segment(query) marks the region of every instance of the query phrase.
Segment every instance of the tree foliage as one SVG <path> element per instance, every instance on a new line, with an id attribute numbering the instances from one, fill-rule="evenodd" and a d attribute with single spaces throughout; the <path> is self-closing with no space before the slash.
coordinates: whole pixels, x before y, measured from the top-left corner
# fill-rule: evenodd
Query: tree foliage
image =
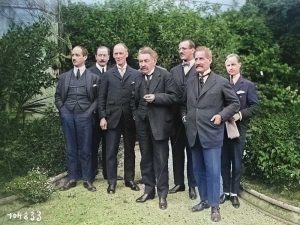
<path id="1" fill-rule="evenodd" d="M 6 110 L 13 114 L 18 118 L 23 118 L 25 114 L 25 110 L 23 106 L 36 95 L 41 94 L 41 88 L 46 88 L 52 86 L 54 80 L 47 71 L 50 67 L 54 56 L 55 56 L 57 51 L 55 42 L 50 40 L 50 24 L 41 21 L 30 26 L 13 25 L 9 31 L 0 40 L 0 47 L 2 51 L 0 59 L 0 75 L 1 79 L 0 88 L 0 96 L 1 102 L 0 106 L 1 110 Z"/>

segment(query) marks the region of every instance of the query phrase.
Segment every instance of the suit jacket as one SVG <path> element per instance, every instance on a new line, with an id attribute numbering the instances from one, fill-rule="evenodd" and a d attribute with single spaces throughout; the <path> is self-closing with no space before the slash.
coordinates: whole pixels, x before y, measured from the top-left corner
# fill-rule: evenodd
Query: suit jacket
<path id="1" fill-rule="evenodd" d="M 91 105 L 88 110 L 91 114 L 97 110 L 97 106 L 98 90 L 100 83 L 99 78 L 100 77 L 95 74 L 94 74 L 87 69 L 86 69 L 85 73 L 86 73 L 86 86 L 88 97 L 91 102 Z M 72 74 L 74 77 L 73 69 L 70 70 L 60 75 L 59 78 L 56 89 L 55 96 L 55 104 L 58 110 L 63 106 L 66 100 L 69 87 L 70 81 Z"/>
<path id="2" fill-rule="evenodd" d="M 190 146 L 194 146 L 197 134 L 198 134 L 202 148 L 217 148 L 223 146 L 224 130 L 224 122 L 230 118 L 239 111 L 239 100 L 228 80 L 212 72 L 211 72 L 202 88 L 198 97 L 198 83 L 199 81 L 198 74 L 194 74 L 192 78 L 188 80 L 185 95 L 186 103 L 186 107 L 183 108 L 183 116 L 186 116 L 186 132 L 188 140 Z M 222 122 L 220 125 L 216 125 L 210 120 L 216 113 L 222 116 Z"/>
<path id="3" fill-rule="evenodd" d="M 237 121 L 237 125 L 241 124 L 242 123 L 249 123 L 249 120 L 253 114 L 257 111 L 258 107 L 258 100 L 256 88 L 254 84 L 250 81 L 240 76 L 236 83 L 232 86 L 234 90 L 239 98 L 240 104 L 240 111 L 242 115 L 242 119 L 241 121 Z"/>
<path id="4" fill-rule="evenodd" d="M 144 123 L 147 118 L 149 119 L 150 126 L 153 136 L 155 140 L 163 140 L 167 139 L 172 135 L 173 116 L 172 106 L 178 101 L 176 95 L 176 89 L 174 81 L 171 75 L 167 70 L 160 68 L 156 66 L 154 71 L 152 77 L 149 88 L 149 92 L 146 88 L 146 82 L 144 76 L 140 76 L 136 79 L 135 86 L 134 97 L 131 105 L 133 110 L 136 124 L 138 129 L 139 123 Z M 145 94 L 155 94 L 155 101 L 151 103 L 147 103 L 143 98 Z"/>
<path id="5" fill-rule="evenodd" d="M 195 66 L 191 67 L 191 68 L 185 76 L 184 70 L 182 64 L 179 64 L 171 69 L 170 72 L 171 73 L 175 83 L 176 87 L 177 97 L 179 101 L 178 104 L 177 104 L 173 106 L 173 110 L 175 115 L 175 124 L 173 125 L 177 126 L 182 123 L 181 114 L 181 106 L 183 103 L 183 97 L 185 92 L 187 80 L 191 78 L 196 72 Z M 176 128 L 175 126 L 175 129 L 178 129 L 178 127 Z"/>
<path id="6" fill-rule="evenodd" d="M 122 113 L 123 113 L 126 121 L 134 124 L 133 119 L 132 112 L 130 106 L 130 99 L 134 88 L 134 84 L 136 77 L 141 76 L 141 73 L 127 65 L 126 71 L 123 77 L 120 74 L 116 65 L 103 74 L 103 75 L 100 87 L 99 96 L 98 108 L 99 114 L 99 118 L 106 118 L 107 122 L 108 129 L 116 128 L 119 123 Z"/>
<path id="7" fill-rule="evenodd" d="M 101 73 L 99 69 L 96 67 L 96 62 L 94 65 L 88 68 L 91 72 L 100 76 L 100 79 L 104 73 Z M 107 66 L 107 71 L 106 72 L 112 67 L 108 65 Z"/>

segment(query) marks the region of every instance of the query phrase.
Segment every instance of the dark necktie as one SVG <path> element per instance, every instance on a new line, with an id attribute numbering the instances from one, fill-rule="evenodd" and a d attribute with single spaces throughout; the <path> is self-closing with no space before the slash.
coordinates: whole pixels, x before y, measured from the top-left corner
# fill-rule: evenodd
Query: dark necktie
<path id="1" fill-rule="evenodd" d="M 146 88 L 148 94 L 149 90 L 151 79 L 152 74 L 148 75 L 146 75 Z"/>
<path id="2" fill-rule="evenodd" d="M 80 70 L 78 68 L 76 75 L 77 81 L 80 77 Z"/>
<path id="3" fill-rule="evenodd" d="M 204 77 L 208 76 L 210 74 L 205 74 L 207 75 L 199 75 L 198 88 L 198 96 L 200 96 L 200 92 L 204 84 Z"/>
<path id="4" fill-rule="evenodd" d="M 230 84 L 234 85 L 233 79 L 233 75 L 230 75 Z"/>

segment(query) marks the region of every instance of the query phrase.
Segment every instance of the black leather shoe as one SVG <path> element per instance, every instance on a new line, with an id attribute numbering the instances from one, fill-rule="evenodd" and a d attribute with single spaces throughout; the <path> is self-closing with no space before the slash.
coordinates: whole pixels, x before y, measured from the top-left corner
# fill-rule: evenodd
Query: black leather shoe
<path id="1" fill-rule="evenodd" d="M 153 192 L 149 194 L 145 193 L 143 195 L 136 199 L 136 202 L 141 203 L 143 203 L 150 199 L 154 199 L 155 197 L 155 193 Z"/>
<path id="2" fill-rule="evenodd" d="M 114 194 L 115 193 L 116 185 L 117 184 L 109 184 L 107 189 L 107 193 L 110 194 Z"/>
<path id="3" fill-rule="evenodd" d="M 167 209 L 167 202 L 166 198 L 160 197 L 159 200 L 159 208 L 163 210 L 166 209 Z"/>
<path id="4" fill-rule="evenodd" d="M 230 199 L 230 196 L 226 194 L 222 194 L 220 197 L 220 204 L 222 204 L 226 201 Z"/>
<path id="5" fill-rule="evenodd" d="M 189 197 L 192 201 L 193 200 L 197 198 L 197 195 L 195 187 L 189 187 Z"/>
<path id="6" fill-rule="evenodd" d="M 123 180 L 123 177 L 121 176 L 117 176 L 117 180 Z"/>
<path id="7" fill-rule="evenodd" d="M 68 182 L 63 185 L 60 189 L 62 191 L 68 190 L 74 187 L 76 187 L 77 183 L 75 180 L 69 180 Z"/>
<path id="8" fill-rule="evenodd" d="M 83 183 L 84 189 L 85 187 L 88 191 L 95 192 L 96 191 L 96 187 L 90 182 L 88 181 L 84 181 Z"/>
<path id="9" fill-rule="evenodd" d="M 170 192 L 168 193 L 172 194 L 177 192 L 181 192 L 185 191 L 185 185 L 176 185 L 168 191 Z"/>
<path id="10" fill-rule="evenodd" d="M 211 220 L 214 222 L 219 222 L 221 220 L 220 209 L 219 207 L 212 207 L 211 210 Z"/>
<path id="11" fill-rule="evenodd" d="M 140 189 L 137 184 L 133 181 L 125 181 L 125 185 L 126 187 L 130 187 L 131 189 L 132 190 L 137 191 L 141 190 Z"/>
<path id="12" fill-rule="evenodd" d="M 192 207 L 192 212 L 196 212 L 201 211 L 210 207 L 208 203 L 205 201 L 201 201 L 200 203 Z"/>
<path id="13" fill-rule="evenodd" d="M 230 196 L 230 200 L 234 208 L 239 208 L 240 206 L 240 204 L 237 196 Z"/>

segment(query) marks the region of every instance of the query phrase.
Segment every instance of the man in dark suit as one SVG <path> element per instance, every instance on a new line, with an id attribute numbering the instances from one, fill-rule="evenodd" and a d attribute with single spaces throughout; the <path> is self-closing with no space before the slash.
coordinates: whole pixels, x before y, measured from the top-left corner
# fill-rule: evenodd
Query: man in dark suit
<path id="1" fill-rule="evenodd" d="M 240 74 L 240 70 L 241 66 L 240 57 L 236 54 L 231 54 L 226 57 L 225 66 L 229 75 L 230 83 L 239 98 L 240 104 L 240 111 L 234 115 L 231 119 L 235 121 L 239 132 L 240 136 L 232 139 L 228 138 L 227 132 L 225 132 L 224 140 L 224 144 L 222 149 L 221 160 L 222 167 L 223 189 L 224 194 L 221 196 L 220 203 L 230 200 L 234 208 L 239 208 L 240 204 L 238 198 L 240 188 L 241 172 L 243 151 L 245 146 L 246 132 L 251 116 L 254 114 L 258 107 L 258 101 L 256 89 L 254 83 L 246 79 Z"/>
<path id="2" fill-rule="evenodd" d="M 114 46 L 113 52 L 113 56 L 116 62 L 116 65 L 106 72 L 102 77 L 99 98 L 99 109 L 100 127 L 104 130 L 106 130 L 106 162 L 108 186 L 107 191 L 109 193 L 115 193 L 117 177 L 117 155 L 120 142 L 121 134 L 123 134 L 124 148 L 124 174 L 125 186 L 137 191 L 140 189 L 134 181 L 135 171 L 135 154 L 134 150 L 136 137 L 135 126 L 133 119 L 132 112 L 130 108 L 130 100 L 134 85 L 135 78 L 139 76 L 141 73 L 127 65 L 126 60 L 128 56 L 128 48 L 122 43 L 121 43 Z"/>
<path id="3" fill-rule="evenodd" d="M 85 63 L 88 53 L 86 49 L 80 46 L 75 46 L 72 51 L 72 61 L 74 68 L 60 76 L 57 86 L 55 96 L 55 104 L 59 112 L 67 148 L 67 154 L 68 182 L 60 189 L 67 190 L 76 186 L 76 182 L 82 175 L 83 185 L 88 191 L 96 191 L 96 189 L 92 183 L 92 168 L 91 159 L 93 115 L 97 109 L 97 101 L 99 81 L 99 77 L 88 70 L 86 70 Z"/>
<path id="4" fill-rule="evenodd" d="M 98 109 L 97 112 L 95 116 L 95 120 L 93 126 L 93 136 L 92 157 L 92 168 L 94 180 L 98 172 L 98 152 L 100 143 L 102 142 L 101 157 L 101 162 L 103 178 L 107 180 L 106 163 L 106 150 L 105 133 L 99 126 L 100 122 L 99 118 Z M 105 46 L 99 46 L 97 49 L 95 56 L 96 62 L 94 65 L 89 68 L 89 70 L 93 73 L 98 75 L 100 79 L 100 83 L 104 73 L 109 69 L 108 63 L 110 55 L 110 49 Z"/>
<path id="5" fill-rule="evenodd" d="M 185 129 L 181 119 L 180 104 L 174 106 L 175 119 L 174 122 L 175 135 L 171 137 L 172 152 L 173 162 L 173 166 L 174 182 L 175 186 L 169 190 L 169 194 L 175 193 L 181 191 L 185 191 L 184 178 L 185 152 L 187 157 L 187 175 L 189 190 L 189 195 L 190 199 L 196 199 L 197 197 L 195 186 L 196 188 L 196 183 L 193 172 L 192 158 L 191 151 L 186 138 Z M 187 80 L 196 72 L 194 65 L 195 61 L 194 58 L 195 44 L 190 40 L 183 40 L 179 45 L 179 55 L 182 63 L 172 68 L 170 71 L 179 90 L 178 97 L 181 99 L 185 90 Z"/>
<path id="6" fill-rule="evenodd" d="M 171 106 L 176 103 L 176 88 L 171 74 L 166 70 L 156 66 L 157 59 L 158 57 L 155 51 L 148 47 L 140 48 L 138 55 L 140 70 L 143 74 L 143 76 L 139 76 L 136 80 L 133 102 L 132 100 L 131 104 L 134 114 L 141 154 L 141 167 L 142 181 L 145 186 L 144 194 L 136 200 L 139 204 L 155 197 L 155 187 L 156 185 L 159 198 L 159 209 L 167 209 L 167 197 L 169 185 L 168 184 L 168 159 L 169 151 L 168 140 L 172 133 L 173 112 Z"/>
<path id="7" fill-rule="evenodd" d="M 220 76 L 211 71 L 210 66 L 212 62 L 212 55 L 211 50 L 206 47 L 198 47 L 195 51 L 195 65 L 197 73 L 192 78 L 188 80 L 186 88 L 186 107 L 183 108 L 183 119 L 185 122 L 188 141 L 191 147 L 194 172 L 200 196 L 200 203 L 192 207 L 192 212 L 201 211 L 207 208 L 211 207 L 211 220 L 217 222 L 221 220 L 219 205 L 220 201 L 220 185 L 221 163 L 221 148 L 223 144 L 224 130 L 224 122 L 233 116 L 239 109 L 239 102 L 238 98 L 234 92 L 227 79 Z"/>

